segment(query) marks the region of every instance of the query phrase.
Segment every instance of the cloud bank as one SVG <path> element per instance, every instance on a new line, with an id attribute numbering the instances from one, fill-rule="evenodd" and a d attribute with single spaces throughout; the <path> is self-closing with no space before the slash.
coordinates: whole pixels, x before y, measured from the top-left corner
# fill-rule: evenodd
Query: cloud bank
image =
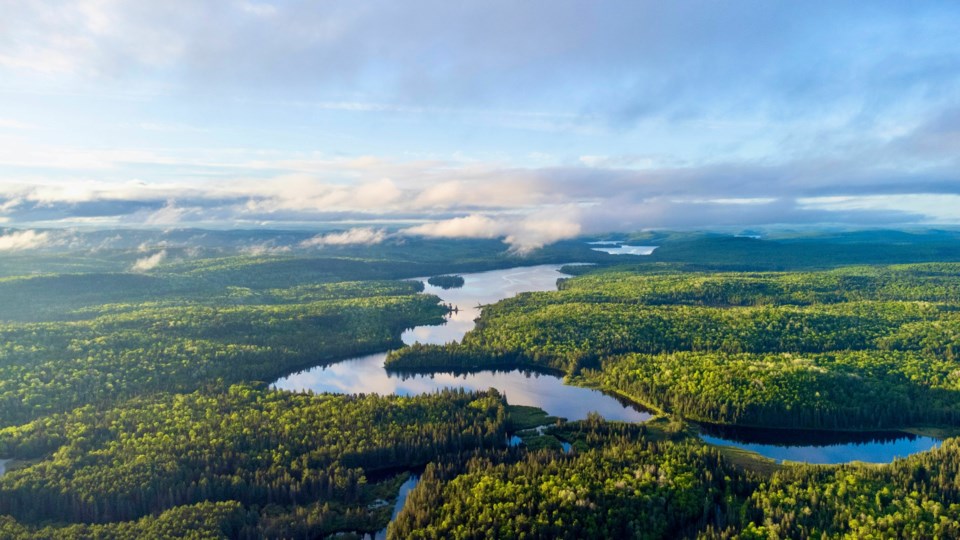
<path id="1" fill-rule="evenodd" d="M 647 228 L 832 224 L 859 226 L 960 223 L 960 40 L 955 39 L 960 4 L 881 1 L 868 6 L 815 0 L 805 3 L 617 0 L 600 5 L 578 1 L 510 1 L 308 2 L 78 0 L 14 3 L 0 21 L 0 70 L 7 108 L 0 115 L 0 223 L 16 227 L 214 227 L 343 229 L 308 240 L 305 247 L 380 243 L 393 234 L 502 239 L 517 253 L 575 235 Z M 0 249 L 27 249 L 50 238 L 0 237 Z M 275 246 L 250 246 L 251 252 L 269 253 Z"/>
<path id="2" fill-rule="evenodd" d="M 500 216 L 496 218 L 476 214 L 428 223 L 407 228 L 401 231 L 405 234 L 429 237 L 450 238 L 501 238 L 510 246 L 510 250 L 520 254 L 524 254 L 550 243 L 578 236 L 583 231 L 578 219 L 579 211 L 573 208 L 562 208 L 542 211 L 522 217 L 512 216 Z"/>
<path id="3" fill-rule="evenodd" d="M 318 235 L 300 243 L 300 247 L 315 247 L 345 245 L 370 245 L 382 243 L 387 237 L 387 233 L 384 229 L 361 228 L 355 228 L 341 232 Z"/>
<path id="4" fill-rule="evenodd" d="M 16 251 L 34 249 L 47 246 L 52 242 L 50 233 L 46 232 L 38 232 L 31 230 L 9 232 L 0 236 L 0 251 Z"/>

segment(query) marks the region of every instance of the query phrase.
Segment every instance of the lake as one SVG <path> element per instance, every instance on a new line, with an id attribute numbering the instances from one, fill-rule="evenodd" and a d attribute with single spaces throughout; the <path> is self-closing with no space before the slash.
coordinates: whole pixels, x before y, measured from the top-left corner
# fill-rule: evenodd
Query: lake
<path id="1" fill-rule="evenodd" d="M 710 425 L 700 425 L 701 437 L 708 444 L 731 446 L 755 452 L 778 462 L 795 461 L 817 464 L 835 464 L 856 461 L 871 463 L 889 463 L 895 459 L 931 449 L 939 446 L 940 441 L 934 438 L 900 431 L 848 432 L 809 430 L 779 430 Z"/>
<path id="2" fill-rule="evenodd" d="M 584 419 L 592 411 L 611 421 L 644 422 L 652 417 L 649 412 L 636 408 L 600 391 L 566 385 L 554 374 L 522 370 L 498 371 L 489 370 L 465 374 L 445 373 L 404 375 L 387 372 L 383 367 L 386 353 L 377 353 L 314 368 L 279 379 L 273 385 L 279 389 L 295 391 L 412 395 L 430 392 L 445 388 L 463 388 L 467 390 L 485 390 L 492 387 L 503 393 L 511 404 L 537 406 L 551 415 L 574 420 Z M 704 431 L 703 439 L 710 444 L 733 446 L 758 453 L 775 460 L 804 461 L 815 463 L 841 463 L 853 461 L 882 462 L 933 448 L 940 442 L 935 439 L 898 432 L 833 434 L 831 439 L 806 431 L 792 432 L 777 430 Z M 402 339 L 405 344 L 420 343 L 441 344 L 460 340 L 474 325 L 483 305 L 490 304 L 521 292 L 555 290 L 557 280 L 568 276 L 559 272 L 560 265 L 542 265 L 461 275 L 466 280 L 462 288 L 444 289 L 425 284 L 425 293 L 438 295 L 442 302 L 456 306 L 459 311 L 451 314 L 443 325 L 416 327 L 403 333 Z"/>
<path id="3" fill-rule="evenodd" d="M 634 255 L 643 256 L 650 255 L 660 246 L 634 246 L 612 242 L 590 242 L 594 247 L 590 248 L 595 251 L 603 252 L 614 255 Z"/>
<path id="4" fill-rule="evenodd" d="M 559 377 L 545 373 L 523 370 L 497 371 L 489 370 L 466 374 L 443 373 L 425 374 L 397 374 L 384 370 L 385 353 L 377 353 L 314 368 L 279 379 L 273 386 L 279 389 L 295 391 L 311 390 L 315 392 L 396 394 L 407 396 L 431 392 L 445 388 L 463 388 L 467 390 L 484 390 L 495 388 L 507 397 L 508 403 L 540 407 L 552 415 L 574 420 L 585 419 L 590 412 L 596 412 L 609 420 L 641 422 L 652 417 L 648 412 L 638 410 L 600 391 L 565 385 Z M 542 265 L 462 275 L 466 281 L 462 288 L 444 289 L 425 284 L 425 293 L 437 295 L 446 303 L 456 306 L 460 310 L 450 314 L 444 325 L 416 327 L 403 333 L 402 340 L 406 343 L 442 344 L 459 340 L 475 326 L 474 320 L 480 315 L 481 305 L 490 304 L 522 292 L 555 290 L 557 280 L 568 276 L 559 272 L 560 265 Z"/>

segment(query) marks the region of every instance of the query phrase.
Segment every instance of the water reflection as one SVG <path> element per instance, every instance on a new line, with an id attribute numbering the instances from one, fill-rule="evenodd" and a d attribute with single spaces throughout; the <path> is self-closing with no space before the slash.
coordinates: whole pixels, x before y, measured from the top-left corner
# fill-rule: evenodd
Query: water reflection
<path id="1" fill-rule="evenodd" d="M 451 313 L 445 324 L 437 326 L 421 326 L 407 331 L 401 336 L 404 343 L 441 344 L 459 340 L 475 326 L 475 319 L 480 316 L 481 306 L 494 303 L 522 292 L 545 291 L 556 290 L 557 280 L 569 276 L 558 271 L 560 265 L 541 265 L 462 275 L 465 281 L 463 287 L 452 289 L 445 289 L 427 284 L 425 278 L 419 280 L 424 283 L 424 292 L 440 297 L 443 303 L 450 304 L 456 307 L 458 311 Z"/>
<path id="2" fill-rule="evenodd" d="M 283 390 L 346 393 L 367 393 L 413 395 L 431 392 L 446 388 L 462 388 L 469 391 L 495 388 L 506 396 L 509 403 L 539 407 L 551 415 L 574 420 L 584 419 L 592 411 L 610 420 L 641 422 L 649 419 L 652 415 L 637 410 L 599 391 L 564 385 L 560 378 L 548 374 L 520 370 L 467 373 L 401 374 L 387 372 L 384 368 L 385 353 L 377 353 L 294 374 L 276 381 L 273 386 Z M 402 334 L 403 343 L 442 344 L 459 340 L 473 327 L 483 305 L 494 303 L 522 292 L 555 290 L 557 280 L 568 276 L 558 271 L 561 265 L 540 265 L 464 275 L 464 286 L 456 289 L 444 289 L 427 284 L 424 277 L 425 293 L 438 295 L 442 301 L 458 308 L 443 325 L 417 327 Z"/>
<path id="3" fill-rule="evenodd" d="M 610 421 L 644 422 L 652 416 L 597 390 L 564 385 L 561 379 L 551 374 L 519 370 L 507 371 L 484 371 L 473 373 L 400 374 L 387 372 L 384 368 L 385 352 L 356 358 L 291 375 L 274 382 L 275 388 L 297 391 L 413 395 L 436 391 L 443 388 L 462 388 L 472 390 L 498 389 L 513 404 L 539 407 L 551 415 L 579 421 L 594 411 Z M 839 463 L 853 461 L 888 462 L 895 458 L 934 448 L 940 441 L 899 432 L 859 434 L 777 430 L 712 430 L 705 426 L 703 438 L 708 443 L 743 448 L 776 460 L 803 461 L 814 463 Z M 446 290 L 425 284 L 425 291 L 458 308 L 443 325 L 418 327 L 405 332 L 402 337 L 405 343 L 441 344 L 461 339 L 473 326 L 482 305 L 493 303 L 521 292 L 555 290 L 557 280 L 566 276 L 558 271 L 561 265 L 543 265 L 463 275 L 464 287 Z"/>
<path id="4" fill-rule="evenodd" d="M 701 425 L 701 437 L 705 442 L 716 445 L 731 446 L 758 453 L 779 462 L 794 461 L 816 464 L 836 464 L 857 461 L 872 463 L 888 463 L 897 458 L 936 448 L 941 443 L 937 439 L 899 431 L 855 432 L 837 432 L 806 430 L 755 429 L 710 425 Z"/>
<path id="5" fill-rule="evenodd" d="M 607 253 L 613 255 L 638 255 L 643 256 L 650 255 L 660 246 L 633 246 L 622 244 L 622 245 L 602 247 L 593 247 L 592 250 Z"/>
<path id="6" fill-rule="evenodd" d="M 310 390 L 317 392 L 394 394 L 407 396 L 432 392 L 445 388 L 462 388 L 469 391 L 495 388 L 505 395 L 510 404 L 540 407 L 549 414 L 573 420 L 585 419 L 590 412 L 597 412 L 608 420 L 638 422 L 647 420 L 652 417 L 597 390 L 565 385 L 560 378 L 549 374 L 521 370 L 503 371 L 484 371 L 473 373 L 396 374 L 383 369 L 385 354 L 379 353 L 292 375 L 276 382 L 275 388 L 295 391 Z"/>
<path id="7" fill-rule="evenodd" d="M 390 522 L 395 520 L 402 509 L 410 492 L 414 489 L 419 481 L 419 475 L 412 474 L 400 487 L 396 503 L 395 503 L 391 517 Z M 375 534 L 375 540 L 385 540 L 387 537 L 387 528 L 384 528 Z"/>

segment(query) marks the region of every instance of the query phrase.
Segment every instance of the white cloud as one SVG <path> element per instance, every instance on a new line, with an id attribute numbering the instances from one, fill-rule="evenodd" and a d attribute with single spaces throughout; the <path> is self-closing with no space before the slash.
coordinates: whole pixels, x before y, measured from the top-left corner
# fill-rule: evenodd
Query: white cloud
<path id="1" fill-rule="evenodd" d="M 187 209 L 177 207 L 175 201 L 169 201 L 164 207 L 148 215 L 143 222 L 148 225 L 172 225 L 180 222 L 184 216 L 188 213 Z"/>
<path id="2" fill-rule="evenodd" d="M 382 180 L 363 184 L 355 188 L 353 191 L 350 203 L 355 205 L 360 208 L 382 208 L 398 200 L 402 193 L 393 181 L 389 179 L 380 179 Z"/>
<path id="3" fill-rule="evenodd" d="M 582 229 L 579 219 L 579 211 L 573 207 L 563 207 L 538 211 L 532 214 L 519 216 L 503 215 L 494 217 L 477 214 L 415 226 L 403 230 L 403 234 L 447 238 L 503 238 L 513 252 L 524 254 L 556 241 L 575 237 L 580 234 Z"/>
<path id="4" fill-rule="evenodd" d="M 37 232 L 33 230 L 25 230 L 23 231 L 17 231 L 0 236 L 0 251 L 14 251 L 32 249 L 43 247 L 52 244 L 52 239 L 50 233 L 46 232 Z"/>
<path id="5" fill-rule="evenodd" d="M 155 164 L 173 164 L 188 172 L 174 181 L 110 180 L 60 177 L 58 172 L 0 179 L 0 214 L 25 227 L 56 227 L 73 224 L 96 226 L 152 225 L 161 227 L 185 222 L 221 226 L 281 226 L 285 223 L 342 222 L 348 227 L 378 222 L 425 223 L 408 229 L 405 233 L 436 237 L 503 238 L 518 252 L 577 234 L 659 227 L 687 227 L 829 222 L 858 224 L 938 223 L 955 222 L 958 165 L 921 168 L 913 172 L 893 171 L 885 164 L 872 166 L 874 154 L 842 160 L 819 158 L 769 164 L 739 162 L 695 164 L 648 169 L 570 166 L 526 168 L 468 160 L 390 160 L 373 157 L 331 158 L 315 153 L 239 150 L 232 157 L 227 150 L 189 157 L 157 150 Z M 383 241 L 375 236 L 337 233 L 325 240 L 322 235 L 313 245 Z M 121 156 L 109 165 L 123 172 Z"/>
<path id="6" fill-rule="evenodd" d="M 579 221 L 579 213 L 576 209 L 570 207 L 562 209 L 553 209 L 539 212 L 523 219 L 516 225 L 511 227 L 511 232 L 503 240 L 511 246 L 511 250 L 520 253 L 525 253 L 557 241 L 576 237 L 581 233 L 582 227 Z"/>
<path id="7" fill-rule="evenodd" d="M 245 12 L 261 17 L 267 17 L 277 15 L 277 7 L 267 3 L 243 2 L 241 5 L 241 9 Z"/>
<path id="8" fill-rule="evenodd" d="M 22 203 L 22 199 L 18 198 L 11 198 L 0 204 L 0 213 L 5 213 L 15 208 Z"/>
<path id="9" fill-rule="evenodd" d="M 154 254 L 136 260 L 136 261 L 131 268 L 132 271 L 137 272 L 145 272 L 155 268 L 164 261 L 167 256 L 167 250 L 162 250 Z"/>
<path id="10" fill-rule="evenodd" d="M 505 230 L 503 223 L 483 215 L 475 214 L 463 217 L 423 224 L 405 229 L 403 233 L 414 235 L 445 238 L 495 238 L 504 234 Z"/>
<path id="11" fill-rule="evenodd" d="M 382 243 L 387 237 L 386 231 L 382 229 L 364 228 L 354 228 L 342 232 L 319 235 L 304 241 L 299 245 L 302 247 L 321 247 L 327 245 L 343 245 L 360 244 L 369 245 Z"/>

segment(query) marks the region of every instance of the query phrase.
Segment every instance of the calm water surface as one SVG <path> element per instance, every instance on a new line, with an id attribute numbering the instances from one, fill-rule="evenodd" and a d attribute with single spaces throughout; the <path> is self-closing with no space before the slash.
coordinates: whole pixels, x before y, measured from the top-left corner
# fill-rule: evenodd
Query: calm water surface
<path id="1" fill-rule="evenodd" d="M 558 376 L 523 370 L 499 371 L 483 371 L 467 374 L 439 373 L 417 375 L 389 373 L 383 368 L 386 353 L 378 353 L 315 368 L 280 379 L 274 383 L 275 388 L 294 391 L 311 390 L 318 392 L 395 394 L 407 396 L 426 393 L 446 388 L 462 388 L 466 390 L 484 390 L 495 388 L 506 396 L 510 404 L 534 406 L 544 409 L 548 414 L 574 420 L 585 419 L 590 412 L 596 412 L 610 420 L 640 422 L 650 419 L 651 415 L 622 403 L 600 391 L 565 385 Z M 493 303 L 521 292 L 556 290 L 556 280 L 567 276 L 558 271 L 559 265 L 543 265 L 462 275 L 466 283 L 461 288 L 445 290 L 425 283 L 425 293 L 438 295 L 444 303 L 455 305 L 459 311 L 450 314 L 445 324 L 436 326 L 420 326 L 404 332 L 402 336 L 404 343 L 442 344 L 459 340 L 475 325 L 474 321 L 480 314 L 480 306 Z"/>
<path id="2" fill-rule="evenodd" d="M 390 519 L 391 523 L 395 520 L 402 509 L 410 492 L 417 484 L 420 476 L 412 474 L 400 487 L 397 499 Z M 384 528 L 375 534 L 375 540 L 386 540 L 387 534 L 387 528 Z"/>
<path id="3" fill-rule="evenodd" d="M 787 461 L 797 461 L 818 464 L 834 464 L 858 461 L 873 463 L 888 463 L 896 459 L 937 447 L 941 441 L 933 438 L 900 432 L 892 436 L 875 436 L 868 434 L 852 437 L 856 440 L 848 442 L 829 442 L 801 445 L 747 442 L 717 437 L 705 434 L 700 437 L 709 444 L 733 446 L 757 453 L 780 462 Z"/>
<path id="4" fill-rule="evenodd" d="M 651 255 L 658 246 L 641 246 L 619 245 L 621 246 L 609 247 L 594 247 L 593 250 L 607 253 L 613 255 Z"/>
<path id="5" fill-rule="evenodd" d="M 426 375 L 401 375 L 387 372 L 383 366 L 386 353 L 378 353 L 315 368 L 280 379 L 273 384 L 278 389 L 300 391 L 413 395 L 449 388 L 463 388 L 467 390 L 485 390 L 492 387 L 505 394 L 510 404 L 537 406 L 551 415 L 574 420 L 584 419 L 591 412 L 597 412 L 608 420 L 638 422 L 646 421 L 652 416 L 599 391 L 565 385 L 556 375 L 519 370 L 505 371 L 484 371 L 468 374 L 441 373 Z M 735 432 L 705 432 L 703 438 L 707 443 L 743 448 L 776 460 L 803 461 L 814 463 L 840 463 L 853 461 L 882 462 L 933 448 L 940 443 L 935 439 L 898 432 L 885 432 L 881 434 L 847 434 L 824 436 L 803 432 L 787 435 L 776 430 L 744 430 Z M 456 306 L 459 311 L 451 314 L 443 325 L 417 327 L 402 333 L 404 343 L 442 344 L 459 340 L 473 327 L 483 305 L 490 304 L 521 292 L 556 290 L 556 280 L 566 276 L 558 271 L 561 265 L 543 265 L 462 275 L 466 283 L 460 289 L 444 289 L 425 284 L 425 292 L 440 297 L 442 302 Z M 652 246 L 621 246 L 640 250 Z"/>

